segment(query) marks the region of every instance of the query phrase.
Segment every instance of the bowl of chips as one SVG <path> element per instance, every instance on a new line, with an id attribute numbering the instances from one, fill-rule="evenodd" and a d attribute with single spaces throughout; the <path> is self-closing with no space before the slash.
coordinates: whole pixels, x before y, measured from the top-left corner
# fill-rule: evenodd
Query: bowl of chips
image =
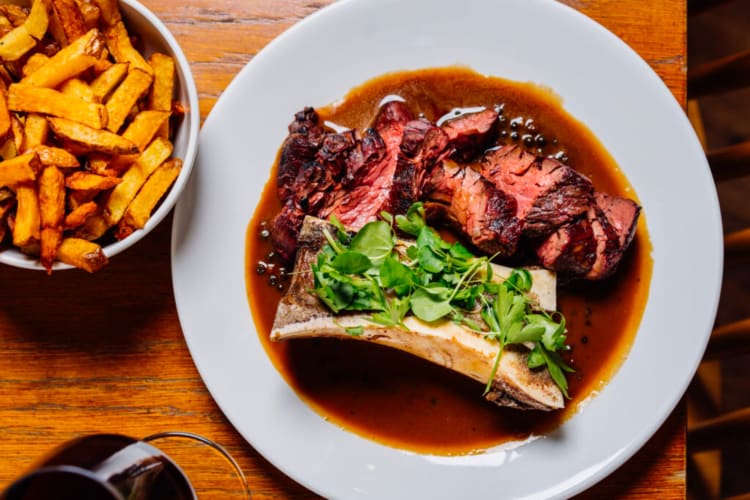
<path id="1" fill-rule="evenodd" d="M 76 267 L 93 273 L 105 266 L 110 258 L 136 243 L 164 219 L 175 204 L 188 179 L 196 155 L 200 122 L 197 92 L 187 59 L 168 28 L 151 12 L 136 0 L 31 0 L 27 7 L 0 4 L 0 263 L 49 272 Z"/>

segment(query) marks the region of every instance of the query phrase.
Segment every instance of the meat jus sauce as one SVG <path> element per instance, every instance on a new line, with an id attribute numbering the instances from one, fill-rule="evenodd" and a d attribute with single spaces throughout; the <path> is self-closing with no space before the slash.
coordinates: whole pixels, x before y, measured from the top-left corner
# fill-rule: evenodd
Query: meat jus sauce
<path id="1" fill-rule="evenodd" d="M 651 246 L 642 213 L 635 238 L 613 277 L 597 282 L 580 281 L 558 287 L 558 308 L 566 316 L 570 351 L 564 358 L 576 371 L 568 376 L 570 396 L 565 409 L 549 413 L 499 408 L 481 397 L 484 385 L 407 354 L 370 343 L 329 339 L 311 339 L 274 343 L 268 340 L 276 309 L 284 288 L 286 271 L 275 261 L 265 225 L 281 208 L 276 192 L 276 164 L 247 231 L 247 295 L 260 339 L 273 363 L 298 395 L 326 419 L 365 437 L 396 447 L 431 454 L 450 455 L 476 452 L 510 440 L 519 440 L 551 431 L 576 412 L 580 404 L 603 387 L 621 365 L 633 341 L 645 307 L 652 270 Z M 386 74 L 353 89 L 341 103 L 317 109 L 321 120 L 362 130 L 370 124 L 384 98 L 401 97 L 413 111 L 433 121 L 480 106 L 501 109 L 500 141 L 523 144 L 531 152 L 560 159 L 588 176 L 597 190 L 634 199 L 636 195 L 617 165 L 590 131 L 563 110 L 559 97 L 536 85 L 486 77 L 466 68 L 453 67 Z"/>

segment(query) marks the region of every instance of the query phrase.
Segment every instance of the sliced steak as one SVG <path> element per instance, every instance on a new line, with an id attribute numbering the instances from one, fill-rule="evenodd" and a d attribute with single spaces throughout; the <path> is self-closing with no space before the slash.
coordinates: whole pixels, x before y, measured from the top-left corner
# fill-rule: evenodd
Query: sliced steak
<path id="1" fill-rule="evenodd" d="M 597 243 L 589 217 L 582 217 L 577 220 L 561 227 L 541 244 L 536 251 L 542 266 L 548 269 L 563 270 L 569 276 L 585 276 L 590 270 L 596 260 Z"/>
<path id="2" fill-rule="evenodd" d="M 371 161 L 362 164 L 350 184 L 340 186 L 317 215 L 325 220 L 334 214 L 349 230 L 358 230 L 366 223 L 376 219 L 383 210 L 395 214 L 404 214 L 410 206 L 421 198 L 421 190 L 426 172 L 447 148 L 448 138 L 441 129 L 425 119 L 409 119 L 413 116 L 403 102 L 391 101 L 383 106 L 375 122 L 375 130 L 384 145 L 384 154 Z"/>
<path id="3" fill-rule="evenodd" d="M 543 266 L 556 271 L 568 279 L 584 277 L 593 280 L 602 279 L 612 275 L 620 261 L 625 248 L 620 245 L 620 235 L 610 223 L 604 212 L 597 204 L 592 202 L 585 216 L 561 227 L 537 248 L 537 254 Z"/>
<path id="4" fill-rule="evenodd" d="M 449 161 L 445 161 L 434 168 L 424 187 L 425 209 L 429 219 L 438 219 L 446 222 L 465 235 L 478 248 L 489 254 L 497 254 L 502 257 L 510 257 L 515 253 L 520 239 L 522 225 L 515 215 L 517 209 L 515 199 L 498 189 L 475 170 L 469 167 L 462 167 Z"/>
<path id="5" fill-rule="evenodd" d="M 492 143 L 496 138 L 496 133 L 498 121 L 498 112 L 490 109 L 477 112 L 464 114 L 456 118 L 449 120 L 442 124 L 442 129 L 448 136 L 450 145 L 454 150 L 451 157 L 458 161 L 468 161 L 482 154 Z"/>
<path id="6" fill-rule="evenodd" d="M 372 127 L 378 130 L 382 129 L 391 124 L 403 124 L 415 119 L 415 116 L 407 104 L 401 101 L 389 101 L 381 106 L 373 122 Z"/>
<path id="7" fill-rule="evenodd" d="M 319 124 L 319 117 L 313 108 L 308 107 L 295 114 L 294 120 L 289 126 L 289 134 L 282 145 L 280 153 L 277 175 L 277 191 L 280 199 L 284 204 L 293 194 L 293 184 L 303 166 L 314 159 L 318 150 L 322 145 L 326 134 L 324 130 Z"/>
<path id="8" fill-rule="evenodd" d="M 541 240 L 563 225 L 574 220 L 588 211 L 593 193 L 593 186 L 588 178 L 570 167 L 552 159 L 537 157 L 518 146 L 504 146 L 488 152 L 481 160 L 480 167 L 483 176 L 494 183 L 496 187 L 506 193 L 515 197 L 518 207 L 516 217 L 524 223 L 523 233 L 526 238 L 533 240 Z"/>
<path id="9" fill-rule="evenodd" d="M 333 215 L 345 226 L 351 230 L 358 230 L 368 222 L 376 219 L 381 211 L 390 209 L 390 198 L 397 166 L 401 141 L 403 134 L 403 126 L 398 123 L 391 123 L 377 131 L 384 146 L 384 154 L 373 157 L 373 161 L 366 162 L 359 166 L 356 177 L 346 186 L 341 185 L 337 187 L 317 214 L 321 219 L 328 219 Z"/>
<path id="10" fill-rule="evenodd" d="M 637 223 L 641 208 L 636 202 L 630 199 L 611 195 L 604 193 L 596 192 L 594 198 L 597 205 L 605 214 L 609 222 L 618 234 L 620 246 L 625 250 L 629 246 L 634 236 Z"/>

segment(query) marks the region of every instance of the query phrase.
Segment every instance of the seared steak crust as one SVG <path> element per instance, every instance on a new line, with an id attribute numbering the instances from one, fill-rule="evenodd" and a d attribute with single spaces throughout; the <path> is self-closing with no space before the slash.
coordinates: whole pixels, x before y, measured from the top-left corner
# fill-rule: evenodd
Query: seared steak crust
<path id="1" fill-rule="evenodd" d="M 472 168 L 464 168 L 452 162 L 444 162 L 435 167 L 424 188 L 424 196 L 428 200 L 425 204 L 428 219 L 445 221 L 457 230 L 466 235 L 473 245 L 489 254 L 497 254 L 502 257 L 509 257 L 515 254 L 521 234 L 522 223 L 516 218 L 516 202 L 514 198 L 499 190 L 490 182 Z"/>
<path id="2" fill-rule="evenodd" d="M 357 230 L 384 211 L 402 215 L 415 201 L 424 201 L 428 219 L 445 221 L 481 251 L 519 262 L 532 260 L 569 278 L 601 279 L 613 273 L 634 235 L 641 208 L 633 200 L 597 192 L 588 178 L 571 167 L 554 159 L 535 156 L 519 145 L 497 145 L 498 112 L 488 109 L 459 116 L 439 126 L 423 118 L 416 118 L 407 105 L 399 100 L 383 104 L 371 127 L 360 133 L 354 130 L 337 133 L 322 127 L 317 113 L 309 107 L 296 114 L 280 152 L 277 183 L 282 210 L 272 221 L 270 227 L 275 250 L 286 260 L 293 260 L 304 215 L 313 215 L 325 219 L 335 216 L 350 230 Z"/>
<path id="3" fill-rule="evenodd" d="M 535 241 L 547 236 L 564 224 L 572 221 L 587 212 L 592 202 L 593 186 L 589 179 L 573 169 L 553 159 L 537 157 L 525 151 L 520 146 L 505 146 L 492 151 L 483 157 L 480 165 L 484 176 L 493 181 L 498 189 L 514 194 L 518 202 L 518 218 L 524 221 L 524 236 Z"/>
<path id="4" fill-rule="evenodd" d="M 458 161 L 469 161 L 483 153 L 486 148 L 494 141 L 497 129 L 498 119 L 498 111 L 487 109 L 474 113 L 468 113 L 445 122 L 442 126 L 443 131 L 447 134 L 452 151 L 451 157 Z"/>

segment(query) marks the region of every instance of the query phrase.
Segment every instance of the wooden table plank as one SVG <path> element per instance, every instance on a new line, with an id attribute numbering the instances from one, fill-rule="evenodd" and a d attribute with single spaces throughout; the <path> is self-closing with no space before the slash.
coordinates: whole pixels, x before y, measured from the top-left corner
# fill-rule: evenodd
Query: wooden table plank
<path id="1" fill-rule="evenodd" d="M 317 497 L 274 468 L 243 440 L 221 413 L 203 385 L 185 346 L 172 294 L 169 255 L 170 220 L 166 221 L 134 248 L 117 257 L 95 277 L 79 272 L 61 272 L 49 277 L 45 274 L 4 267 L 0 269 L 0 392 L 0 486 L 8 483 L 35 459 L 57 444 L 76 435 L 98 432 L 117 432 L 138 436 L 168 429 L 179 429 L 203 434 L 223 443 L 238 460 L 250 480 L 255 499 L 286 498 L 304 499 Z M 169 25 L 192 65 L 200 97 L 201 115 L 204 120 L 234 75 L 273 38 L 329 1 L 295 0 L 141 0 Z M 685 0 L 570 0 L 564 2 L 606 25 L 641 54 L 669 86 L 679 103 L 685 103 Z M 655 437 L 628 463 L 581 498 L 685 498 L 685 417 L 682 404 Z"/>

